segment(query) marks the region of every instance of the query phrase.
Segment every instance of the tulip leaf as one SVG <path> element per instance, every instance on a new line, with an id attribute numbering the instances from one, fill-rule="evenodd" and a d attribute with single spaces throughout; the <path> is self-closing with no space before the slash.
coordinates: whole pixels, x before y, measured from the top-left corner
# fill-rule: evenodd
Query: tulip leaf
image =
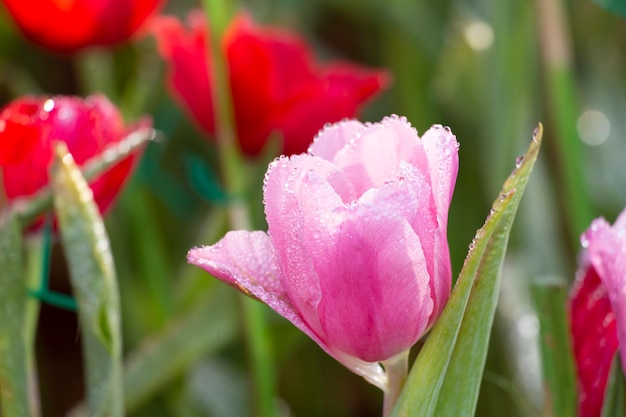
<path id="1" fill-rule="evenodd" d="M 29 416 L 27 392 L 27 362 L 23 329 L 25 324 L 26 293 L 24 275 L 22 268 L 22 238 L 19 223 L 13 212 L 6 212 L 0 222 L 0 367 L 0 416 L 13 417 Z"/>
<path id="2" fill-rule="evenodd" d="M 156 135 L 155 130 L 148 128 L 143 128 L 131 133 L 121 141 L 104 150 L 103 152 L 86 162 L 82 168 L 83 175 L 87 180 L 91 180 L 115 165 L 122 160 L 145 145 L 146 142 L 154 139 Z M 19 204 L 13 204 L 18 208 L 16 213 L 23 227 L 26 227 L 36 220 L 41 215 L 52 208 L 53 203 L 52 199 L 53 197 L 50 187 L 44 187 L 31 197 L 24 198 L 19 200 Z"/>
<path id="3" fill-rule="evenodd" d="M 606 388 L 604 397 L 601 417 L 621 417 L 626 415 L 626 383 L 624 380 L 624 376 L 619 352 L 618 350 L 612 363 Z"/>
<path id="4" fill-rule="evenodd" d="M 165 388 L 201 358 L 223 347 L 232 341 L 238 330 L 238 323 L 233 294 L 226 288 L 219 286 L 215 290 L 201 296 L 187 309 L 172 317 L 161 331 L 146 338 L 135 350 L 128 353 L 124 374 L 124 400 L 126 413 L 132 413 Z M 70 417 L 85 417 L 90 415 L 85 408 L 83 403 L 71 412 Z"/>
<path id="5" fill-rule="evenodd" d="M 86 363 L 86 378 L 87 396 L 90 416 L 101 416 L 108 415 L 116 417 L 123 415 L 123 403 L 122 386 L 120 305 L 114 266 L 108 238 L 91 190 L 64 143 L 57 143 L 55 151 L 55 162 L 52 175 L 54 204 L 64 249 L 68 263 L 73 292 L 77 302 L 84 356 Z"/>
<path id="6" fill-rule="evenodd" d="M 391 416 L 469 416 L 474 414 L 488 347 L 491 328 L 496 306 L 500 280 L 500 273 L 511 228 L 515 215 L 540 147 L 542 128 L 539 124 L 528 150 L 524 156 L 516 161 L 516 168 L 504 184 L 501 193 L 495 201 L 483 227 L 477 231 L 459 277 L 447 304 L 416 359 L 400 397 Z"/>
<path id="7" fill-rule="evenodd" d="M 597 5 L 613 13 L 626 17 L 626 0 L 593 0 Z"/>
<path id="8" fill-rule="evenodd" d="M 219 287 L 206 296 L 200 297 L 189 310 L 172 319 L 162 332 L 147 339 L 134 351 L 129 353 L 124 378 L 126 410 L 130 413 L 147 400 L 202 357 L 222 347 L 232 341 L 238 330 L 238 323 L 234 300 L 230 291 Z"/>
<path id="9" fill-rule="evenodd" d="M 566 310 L 568 289 L 563 281 L 554 282 L 539 282 L 533 285 L 532 290 L 534 302 L 539 319 L 541 336 L 540 342 L 545 394 L 544 415 L 553 416 L 574 416 L 576 412 L 576 377 Z"/>

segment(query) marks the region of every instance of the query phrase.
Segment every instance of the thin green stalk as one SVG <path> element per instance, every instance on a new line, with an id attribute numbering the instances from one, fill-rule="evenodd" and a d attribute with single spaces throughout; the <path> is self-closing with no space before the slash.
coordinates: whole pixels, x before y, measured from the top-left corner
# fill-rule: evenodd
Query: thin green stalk
<path id="1" fill-rule="evenodd" d="M 389 417 L 401 393 L 407 378 L 408 372 L 408 362 L 409 350 L 408 350 L 387 360 L 382 362 L 388 379 L 388 384 L 387 388 L 384 392 L 383 413 L 383 417 Z"/>
<path id="2" fill-rule="evenodd" d="M 39 397 L 39 391 L 37 383 L 37 375 L 35 357 L 35 345 L 37 326 L 40 309 L 40 300 L 35 297 L 31 296 L 26 299 L 24 322 L 24 342 L 28 380 L 28 394 L 30 411 L 32 416 L 37 416 L 41 415 Z M 49 260 L 50 248 L 46 247 L 44 239 L 40 236 L 25 240 L 25 256 L 26 260 L 25 271 L 26 287 L 28 291 L 36 291 L 40 288 L 43 274 L 47 274 L 47 267 Z"/>
<path id="3" fill-rule="evenodd" d="M 542 53 L 549 104 L 549 109 L 552 114 L 559 156 L 561 188 L 564 200 L 564 210 L 569 229 L 570 243 L 577 247 L 578 236 L 587 226 L 593 217 L 581 164 L 583 153 L 582 144 L 578 137 L 576 126 L 578 116 L 577 95 L 572 68 L 572 49 L 566 25 L 565 6 L 561 0 L 537 0 L 536 4 L 538 16 L 540 42 Z"/>
<path id="4" fill-rule="evenodd" d="M 75 64 L 79 76 L 80 86 L 84 94 L 100 93 L 106 95 L 112 102 L 117 102 L 117 95 L 114 77 L 114 64 L 113 57 L 110 51 L 97 48 L 90 48 L 77 55 Z"/>
<path id="5" fill-rule="evenodd" d="M 209 61 L 208 68 L 211 82 L 213 106 L 215 110 L 216 136 L 221 165 L 220 167 L 227 192 L 231 199 L 228 206 L 228 213 L 231 227 L 235 229 L 251 229 L 251 223 L 249 210 L 243 198 L 246 185 L 244 161 L 237 142 L 232 99 L 231 97 L 227 63 L 221 47 L 221 38 L 230 19 L 229 2 L 218 0 L 203 0 L 210 30 Z M 270 417 L 275 415 L 274 399 L 275 395 L 275 377 L 268 328 L 263 307 L 258 302 L 245 297 L 240 297 L 249 356 L 251 363 L 256 393 L 256 401 L 255 408 L 259 416 Z"/>
<path id="6" fill-rule="evenodd" d="M 563 280 L 550 278 L 542 282 L 538 281 L 532 286 L 533 297 L 540 324 L 540 343 L 545 397 L 543 410 L 545 416 L 574 416 L 576 412 L 576 376 L 568 325 L 568 319 L 566 309 L 568 293 L 568 288 Z"/>

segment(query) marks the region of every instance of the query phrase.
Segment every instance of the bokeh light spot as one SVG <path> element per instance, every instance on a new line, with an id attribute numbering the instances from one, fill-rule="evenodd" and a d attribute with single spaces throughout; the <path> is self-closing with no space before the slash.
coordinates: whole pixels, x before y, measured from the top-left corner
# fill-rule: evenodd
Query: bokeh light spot
<path id="1" fill-rule="evenodd" d="M 610 131 L 610 121 L 604 113 L 595 110 L 591 110 L 583 113 L 578 119 L 577 126 L 578 135 L 583 142 L 589 145 L 596 146 L 605 142 L 609 135 Z"/>
<path id="2" fill-rule="evenodd" d="M 494 33 L 492 27 L 484 21 L 473 21 L 466 25 L 464 29 L 464 36 L 469 46 L 473 49 L 479 51 L 483 51 L 488 49 L 493 45 L 494 39 Z"/>

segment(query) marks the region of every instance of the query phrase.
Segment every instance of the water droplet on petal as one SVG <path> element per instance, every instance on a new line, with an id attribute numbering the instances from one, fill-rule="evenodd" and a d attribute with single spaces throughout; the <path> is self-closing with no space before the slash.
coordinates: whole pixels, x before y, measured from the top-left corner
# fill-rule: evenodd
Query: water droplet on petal
<path id="1" fill-rule="evenodd" d="M 44 102 L 43 106 L 43 110 L 46 112 L 49 112 L 53 110 L 55 106 L 55 103 L 53 99 L 48 99 Z"/>

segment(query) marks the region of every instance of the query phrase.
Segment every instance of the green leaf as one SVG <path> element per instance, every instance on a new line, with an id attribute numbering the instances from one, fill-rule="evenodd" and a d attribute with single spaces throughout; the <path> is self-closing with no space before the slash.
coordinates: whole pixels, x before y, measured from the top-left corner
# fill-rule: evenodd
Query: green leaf
<path id="1" fill-rule="evenodd" d="M 539 125 L 533 136 L 531 144 L 525 155 L 516 161 L 517 167 L 505 182 L 499 197 L 495 201 L 483 227 L 477 231 L 459 277 L 447 305 L 417 357 L 402 393 L 391 416 L 471 416 L 475 411 L 499 289 L 501 268 L 512 224 L 540 146 L 543 128 Z"/>
<path id="2" fill-rule="evenodd" d="M 69 266 L 70 276 L 74 295 L 77 301 L 84 355 L 86 362 L 86 378 L 87 394 L 90 416 L 123 416 L 121 352 L 122 348 L 119 297 L 114 266 L 108 238 L 91 190 L 64 143 L 57 143 L 52 177 L 54 205 L 58 220 L 63 246 Z"/>
<path id="3" fill-rule="evenodd" d="M 542 364 L 544 380 L 544 416 L 576 416 L 577 397 L 576 390 L 576 377 L 566 311 L 568 289 L 563 281 L 537 283 L 532 286 L 533 297 L 540 324 L 541 337 L 540 341 Z"/>
<path id="4" fill-rule="evenodd" d="M 191 309 L 171 319 L 161 333 L 148 338 L 134 351 L 129 354 L 124 377 L 126 410 L 130 413 L 147 400 L 202 357 L 224 346 L 233 340 L 238 330 L 238 324 L 235 299 L 230 289 L 219 286 L 212 293 L 197 300 Z"/>
<path id="5" fill-rule="evenodd" d="M 148 337 L 133 351 L 128 354 L 124 375 L 124 397 L 126 413 L 131 413 L 161 391 L 187 371 L 190 366 L 206 356 L 216 351 L 232 341 L 237 334 L 238 324 L 235 299 L 233 292 L 225 286 L 217 286 L 214 291 L 199 297 L 190 308 L 173 317 L 162 331 Z M 90 415 L 82 404 L 73 410 L 70 417 L 86 417 Z"/>
<path id="6" fill-rule="evenodd" d="M 592 0 L 599 6 L 616 14 L 626 17 L 626 0 Z"/>
<path id="7" fill-rule="evenodd" d="M 603 404 L 601 417 L 623 417 L 626 413 L 626 383 L 624 380 L 623 368 L 621 363 L 619 349 L 612 363 L 606 388 Z"/>
<path id="8" fill-rule="evenodd" d="M 0 416 L 9 417 L 29 416 L 27 392 L 27 363 L 24 334 L 26 295 L 24 276 L 22 268 L 22 239 L 20 225 L 12 212 L 6 212 L 0 222 L 0 389 Z"/>

